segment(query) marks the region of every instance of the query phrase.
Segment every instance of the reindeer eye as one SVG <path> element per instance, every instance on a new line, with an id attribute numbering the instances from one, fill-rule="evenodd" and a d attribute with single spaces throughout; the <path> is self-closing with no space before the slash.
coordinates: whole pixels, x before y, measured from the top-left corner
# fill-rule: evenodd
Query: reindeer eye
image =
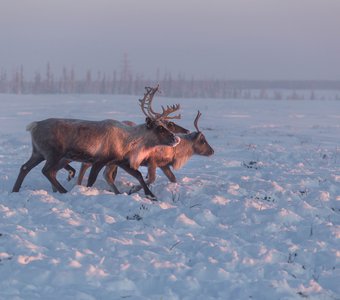
<path id="1" fill-rule="evenodd" d="M 157 129 L 158 127 L 158 131 L 163 132 L 164 131 L 164 127 L 162 126 L 158 126 Z"/>

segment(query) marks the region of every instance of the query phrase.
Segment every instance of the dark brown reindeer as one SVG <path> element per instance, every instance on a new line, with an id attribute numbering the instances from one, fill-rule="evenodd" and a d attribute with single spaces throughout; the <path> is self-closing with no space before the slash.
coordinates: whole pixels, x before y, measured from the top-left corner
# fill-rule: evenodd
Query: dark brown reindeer
<path id="1" fill-rule="evenodd" d="M 147 185 L 149 185 L 155 181 L 156 175 L 156 168 L 159 167 L 171 182 L 176 182 L 176 178 L 170 168 L 172 166 L 175 170 L 179 169 L 194 155 L 210 156 L 214 154 L 214 150 L 208 143 L 205 137 L 198 127 L 198 121 L 201 115 L 202 114 L 198 111 L 197 115 L 194 121 L 194 126 L 197 131 L 187 134 L 178 134 L 181 140 L 179 144 L 174 147 L 160 146 L 156 147 L 150 152 L 148 157 L 140 165 L 148 167 L 148 176 Z M 114 183 L 117 172 L 117 167 L 114 165 L 109 165 L 104 172 L 104 177 L 110 186 L 114 186 Z M 142 188 L 142 186 L 135 186 L 129 193 L 136 192 Z"/>
<path id="2" fill-rule="evenodd" d="M 51 183 L 54 188 L 61 193 L 67 192 L 65 188 L 60 184 L 56 178 L 57 171 L 69 161 L 77 161 L 93 164 L 89 178 L 88 186 L 91 186 L 95 181 L 100 169 L 110 162 L 114 163 L 136 178 L 143 187 L 147 197 L 154 199 L 156 198 L 146 185 L 142 176 L 138 169 L 140 164 L 149 154 L 155 146 L 163 145 L 174 146 L 178 144 L 180 140 L 163 125 L 162 120 L 179 109 L 179 105 L 174 105 L 165 109 L 157 118 L 147 117 L 146 123 L 132 127 L 114 120 L 94 121 L 90 121 L 71 119 L 48 119 L 41 121 L 33 122 L 27 126 L 27 130 L 31 132 L 32 144 L 32 153 L 30 158 L 21 168 L 17 179 L 13 187 L 12 192 L 18 192 L 24 179 L 30 170 L 46 159 L 46 162 L 42 170 L 43 173 Z M 147 100 L 155 90 L 150 88 L 144 95 L 144 97 L 141 101 L 142 110 Z"/>
<path id="3" fill-rule="evenodd" d="M 153 96 L 157 91 L 159 86 L 157 86 L 152 92 L 145 102 L 142 105 L 142 100 L 140 100 L 142 110 L 146 117 L 151 119 L 158 118 L 162 115 L 154 111 L 152 107 Z M 171 132 L 175 134 L 182 133 L 189 133 L 190 131 L 186 129 L 171 121 L 171 119 L 177 118 L 179 117 L 173 117 L 167 116 L 162 118 L 163 123 Z M 91 168 L 91 163 L 82 163 L 79 172 L 77 180 L 77 184 L 81 186 L 85 173 L 90 166 Z M 75 176 L 75 171 L 70 165 L 64 166 L 69 172 L 68 180 Z M 123 121 L 121 122 L 129 126 L 135 126 L 136 124 L 131 121 Z M 120 192 L 116 189 L 115 185 L 111 185 L 115 193 L 117 194 Z M 153 89 L 149 87 L 146 87 L 147 91 Z M 164 107 L 163 110 L 164 113 Z"/>

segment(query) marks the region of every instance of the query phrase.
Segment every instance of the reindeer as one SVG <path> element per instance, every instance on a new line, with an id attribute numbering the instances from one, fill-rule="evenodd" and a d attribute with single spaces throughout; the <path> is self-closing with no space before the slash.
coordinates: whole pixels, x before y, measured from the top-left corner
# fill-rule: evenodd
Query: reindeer
<path id="1" fill-rule="evenodd" d="M 169 120 L 174 117 L 167 116 L 162 119 L 164 124 L 171 132 L 175 134 L 182 133 L 189 133 L 190 131 Z M 154 111 L 152 107 L 153 95 L 156 93 L 153 93 L 145 102 L 142 107 L 143 112 L 147 118 L 159 118 L 160 114 Z M 86 171 L 92 165 L 89 163 L 82 163 L 78 176 L 77 180 L 77 184 L 80 185 L 82 184 L 82 181 Z M 64 168 L 69 171 L 68 180 L 70 180 L 75 176 L 75 170 L 71 166 L 67 165 Z M 125 120 L 121 122 L 129 126 L 136 126 L 135 122 Z M 116 194 L 120 193 L 113 184 L 111 186 Z M 156 92 L 159 86 L 157 86 L 154 92 Z M 146 89 L 150 89 L 148 86 Z"/>
<path id="2" fill-rule="evenodd" d="M 114 163 L 136 178 L 143 187 L 146 196 L 152 199 L 157 199 L 145 184 L 142 174 L 137 170 L 140 164 L 149 154 L 155 146 L 161 145 L 174 146 L 178 144 L 180 140 L 162 124 L 162 120 L 180 108 L 179 104 L 165 107 L 160 115 L 155 118 L 147 117 L 146 123 L 132 127 L 115 120 L 91 121 L 71 119 L 48 119 L 30 123 L 26 129 L 31 132 L 32 144 L 32 153 L 30 159 L 22 165 L 17 179 L 11 192 L 18 192 L 26 175 L 41 162 L 46 160 L 42 172 L 58 192 L 67 193 L 66 189 L 56 180 L 56 174 L 60 167 L 71 161 L 77 161 L 93 164 L 89 177 L 88 186 L 93 184 L 101 168 L 110 162 Z M 156 89 L 149 88 L 140 103 L 143 112 L 146 101 L 154 94 Z M 180 119 L 180 115 L 172 117 Z"/>
<path id="3" fill-rule="evenodd" d="M 156 175 L 156 168 L 159 167 L 171 182 L 176 182 L 176 178 L 170 168 L 171 166 L 176 170 L 180 169 L 190 158 L 193 155 L 210 156 L 214 154 L 214 150 L 208 143 L 205 137 L 198 127 L 198 121 L 201 115 L 202 114 L 198 111 L 197 115 L 194 121 L 194 125 L 196 132 L 185 134 L 179 134 L 180 140 L 179 144 L 174 147 L 162 146 L 155 147 L 152 151 L 149 152 L 149 156 L 140 164 L 148 167 L 148 176 L 147 185 L 149 185 L 155 181 Z M 117 172 L 117 165 L 112 165 L 107 166 L 104 172 L 104 177 L 110 186 L 115 186 L 114 183 Z M 129 192 L 131 193 L 139 191 L 143 186 L 136 186 Z"/>

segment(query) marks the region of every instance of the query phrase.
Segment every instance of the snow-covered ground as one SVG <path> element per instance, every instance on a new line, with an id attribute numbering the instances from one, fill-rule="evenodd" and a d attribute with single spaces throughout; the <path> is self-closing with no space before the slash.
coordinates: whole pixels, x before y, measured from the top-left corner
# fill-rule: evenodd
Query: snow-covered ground
<path id="1" fill-rule="evenodd" d="M 154 203 L 145 198 L 143 193 L 115 195 L 109 190 L 101 174 L 92 189 L 75 185 L 75 180 L 67 183 L 65 171 L 60 171 L 58 178 L 70 192 L 66 194 L 53 193 L 50 184 L 41 172 L 42 163 L 28 174 L 19 193 L 10 193 L 21 165 L 29 158 L 31 150 L 30 135 L 24 128 L 29 122 L 50 117 L 67 117 L 98 120 L 110 118 L 143 122 L 144 118 L 137 104 L 138 96 L 64 95 L 40 95 L 30 96 L 0 95 L 0 299 L 78 299 L 82 300 L 105 299 L 340 299 L 340 107 L 340 101 L 293 101 L 178 99 L 155 98 L 154 105 L 180 103 L 182 107 L 182 119 L 178 123 L 191 129 L 198 108 L 203 114 L 199 124 L 216 153 L 211 157 L 194 157 L 180 170 L 175 172 L 178 184 L 169 183 L 161 172 L 157 172 L 157 179 L 152 189 L 160 201 Z M 121 191 L 128 191 L 136 181 L 120 170 L 116 181 Z M 72 163 L 78 170 L 80 164 Z"/>

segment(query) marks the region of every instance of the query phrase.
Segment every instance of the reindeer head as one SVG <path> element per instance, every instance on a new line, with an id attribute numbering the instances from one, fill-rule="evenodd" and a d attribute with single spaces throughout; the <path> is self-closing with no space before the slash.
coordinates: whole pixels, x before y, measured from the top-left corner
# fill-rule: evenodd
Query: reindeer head
<path id="1" fill-rule="evenodd" d="M 157 113 L 153 111 L 151 105 L 153 97 L 158 90 L 159 86 L 158 84 L 155 88 L 146 87 L 146 92 L 143 98 L 139 100 L 142 111 L 146 116 L 146 127 L 154 133 L 158 143 L 161 145 L 172 146 L 176 146 L 180 142 L 180 138 L 174 135 L 172 131 L 168 129 L 166 123 L 170 119 L 179 119 L 181 115 L 173 116 L 171 118 L 170 114 L 180 109 L 180 104 L 169 106 L 168 105 L 166 109 L 162 106 L 162 113 Z"/>
<path id="2" fill-rule="evenodd" d="M 143 112 L 147 118 L 156 119 L 160 120 L 170 131 L 176 134 L 179 133 L 189 133 L 190 131 L 180 126 L 174 122 L 169 120 L 174 119 L 180 119 L 182 115 L 173 116 L 169 116 L 172 112 L 176 111 L 180 108 L 180 104 L 169 106 L 168 105 L 166 110 L 162 105 L 162 113 L 158 113 L 153 110 L 152 105 L 153 97 L 159 88 L 159 84 L 154 88 L 146 87 L 146 92 L 143 99 L 139 100 L 141 104 L 140 104 Z"/>
<path id="3" fill-rule="evenodd" d="M 210 146 L 202 132 L 199 130 L 198 125 L 198 119 L 199 119 L 201 115 L 200 111 L 198 111 L 197 115 L 194 121 L 194 126 L 197 131 L 192 133 L 194 142 L 193 145 L 194 153 L 200 155 L 206 156 L 210 156 L 214 154 L 214 151 L 212 147 Z"/>
<path id="4" fill-rule="evenodd" d="M 186 129 L 171 121 L 168 121 L 164 120 L 163 122 L 166 127 L 172 132 L 176 134 L 181 133 L 185 134 L 190 133 L 190 130 Z"/>

